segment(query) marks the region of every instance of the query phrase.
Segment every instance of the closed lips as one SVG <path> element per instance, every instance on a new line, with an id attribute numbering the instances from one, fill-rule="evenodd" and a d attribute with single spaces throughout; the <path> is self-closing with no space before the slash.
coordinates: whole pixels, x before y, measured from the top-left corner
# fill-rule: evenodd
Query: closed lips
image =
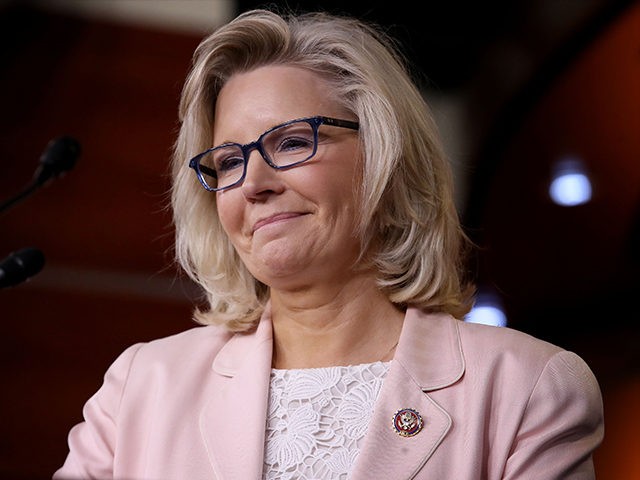
<path id="1" fill-rule="evenodd" d="M 254 232 L 263 227 L 270 224 L 278 222 L 284 220 L 304 215 L 304 213 L 292 212 L 283 212 L 285 213 L 280 213 L 263 218 L 259 220 L 255 223 L 253 227 L 252 232 Z"/>

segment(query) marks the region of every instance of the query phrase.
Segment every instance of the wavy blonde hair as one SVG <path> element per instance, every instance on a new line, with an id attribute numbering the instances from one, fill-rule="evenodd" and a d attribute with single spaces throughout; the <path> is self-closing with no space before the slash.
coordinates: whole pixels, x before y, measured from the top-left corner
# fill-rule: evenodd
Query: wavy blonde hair
<path id="1" fill-rule="evenodd" d="M 172 203 L 176 233 L 176 258 L 188 275 L 204 289 L 208 307 L 196 310 L 196 320 L 203 324 L 224 323 L 231 331 L 245 331 L 255 326 L 269 295 L 269 289 L 251 275 L 240 259 L 226 235 L 217 216 L 214 194 L 203 189 L 187 163 L 190 158 L 211 146 L 216 99 L 225 82 L 235 73 L 248 71 L 264 65 L 284 64 L 308 69 L 320 75 L 333 86 L 338 101 L 359 120 L 363 153 L 362 172 L 363 184 L 359 189 L 360 212 L 358 230 L 362 245 L 362 258 L 378 272 L 379 286 L 395 304 L 451 313 L 460 319 L 469 309 L 471 297 L 463 284 L 462 251 L 466 241 L 454 204 L 452 175 L 441 146 L 438 133 L 428 107 L 410 74 L 396 44 L 379 27 L 351 18 L 319 13 L 281 15 L 268 10 L 254 10 L 242 14 L 204 39 L 195 51 L 192 68 L 185 83 L 180 104 L 180 131 L 174 148 Z"/>

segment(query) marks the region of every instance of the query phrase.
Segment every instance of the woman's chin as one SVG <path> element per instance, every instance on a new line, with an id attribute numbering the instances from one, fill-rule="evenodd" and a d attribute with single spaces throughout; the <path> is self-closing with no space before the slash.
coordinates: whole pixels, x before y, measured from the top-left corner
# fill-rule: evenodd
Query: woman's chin
<path id="1" fill-rule="evenodd" d="M 254 276 L 262 282 L 273 287 L 280 281 L 290 278 L 301 277 L 308 275 L 309 268 L 312 263 L 313 257 L 310 253 L 310 248 L 302 243 L 294 244 L 289 242 L 272 241 L 262 247 L 258 253 L 254 249 L 253 256 L 250 262 L 245 262 Z"/>

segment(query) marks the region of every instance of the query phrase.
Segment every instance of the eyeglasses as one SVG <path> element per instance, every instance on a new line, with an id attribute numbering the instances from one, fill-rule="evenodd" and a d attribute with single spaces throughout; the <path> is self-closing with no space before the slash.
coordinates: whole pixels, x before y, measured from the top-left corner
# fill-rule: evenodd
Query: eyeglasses
<path id="1" fill-rule="evenodd" d="M 243 145 L 236 143 L 226 143 L 207 150 L 197 155 L 189 161 L 189 167 L 194 169 L 200 182 L 207 191 L 219 191 L 231 188 L 242 183 L 246 175 L 248 159 L 253 150 L 257 150 L 269 166 L 277 170 L 289 168 L 307 161 L 316 154 L 318 146 L 318 128 L 322 125 L 358 130 L 360 125 L 356 122 L 321 116 L 295 119 L 273 127 L 262 134 L 256 141 Z"/>

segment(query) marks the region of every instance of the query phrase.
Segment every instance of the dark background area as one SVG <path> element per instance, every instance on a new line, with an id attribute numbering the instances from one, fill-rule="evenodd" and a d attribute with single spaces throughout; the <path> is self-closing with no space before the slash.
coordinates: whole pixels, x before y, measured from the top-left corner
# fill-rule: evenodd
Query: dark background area
<path id="1" fill-rule="evenodd" d="M 578 352 L 592 367 L 604 391 L 607 438 L 595 457 L 599 480 L 640 478 L 640 415 L 640 332 L 635 302 L 640 293 L 640 7 L 638 3 L 597 0 L 534 0 L 519 2 L 424 2 L 418 12 L 415 2 L 290 2 L 290 7 L 352 14 L 384 25 L 401 43 L 417 74 L 423 76 L 425 96 L 437 106 L 453 101 L 459 114 L 452 140 L 465 144 L 452 154 L 460 191 L 460 214 L 470 236 L 480 247 L 469 265 L 481 289 L 499 297 L 511 326 Z M 190 316 L 198 294 L 172 265 L 170 214 L 167 209 L 168 163 L 177 127 L 177 104 L 192 52 L 203 35 L 42 9 L 43 2 L 5 2 L 0 8 L 0 201 L 12 196 L 28 183 L 47 142 L 63 133 L 77 137 L 83 153 L 74 169 L 0 217 L 0 258 L 24 246 L 37 246 L 48 258 L 43 271 L 21 286 L 0 290 L 0 319 L 6 330 L 0 343 L 1 412 L 0 479 L 48 478 L 65 458 L 67 429 L 80 420 L 82 404 L 99 387 L 104 370 L 126 346 L 193 327 Z M 554 162 L 566 155 L 578 155 L 587 165 L 594 192 L 591 203 L 570 208 L 554 205 L 546 194 Z M 240 0 L 237 11 L 265 4 Z"/>

